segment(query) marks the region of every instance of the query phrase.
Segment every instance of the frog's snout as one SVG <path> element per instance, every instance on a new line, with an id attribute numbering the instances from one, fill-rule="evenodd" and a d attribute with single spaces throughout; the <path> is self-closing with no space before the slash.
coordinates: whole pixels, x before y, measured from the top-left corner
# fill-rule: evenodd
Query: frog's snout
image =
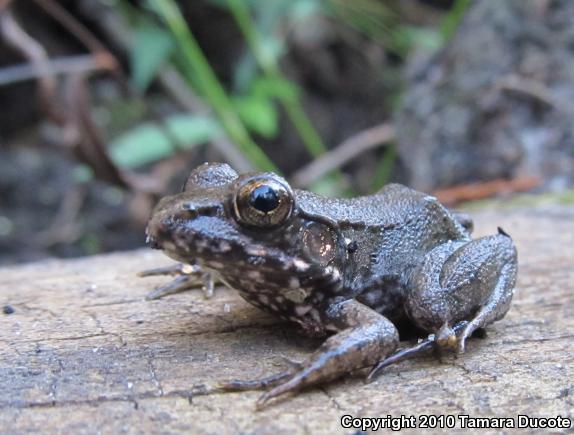
<path id="1" fill-rule="evenodd" d="M 155 249 L 161 249 L 161 247 L 156 238 L 148 234 L 146 237 L 146 243 L 150 248 Z"/>
<path id="2" fill-rule="evenodd" d="M 146 235 L 146 244 L 153 249 L 164 250 L 166 242 L 171 241 L 173 234 L 175 220 L 169 214 L 161 210 L 154 214 L 148 223 L 145 233 Z"/>
<path id="3" fill-rule="evenodd" d="M 145 241 L 146 245 L 153 249 L 162 249 L 162 247 L 159 240 L 158 234 L 156 230 L 154 230 L 155 226 L 153 225 L 153 221 L 152 219 L 146 228 L 145 232 L 146 236 L 146 240 Z"/>

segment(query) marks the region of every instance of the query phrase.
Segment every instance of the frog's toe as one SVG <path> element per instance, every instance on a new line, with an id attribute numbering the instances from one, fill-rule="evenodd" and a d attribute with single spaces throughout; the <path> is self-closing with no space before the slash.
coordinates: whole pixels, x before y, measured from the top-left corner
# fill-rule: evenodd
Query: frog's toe
<path id="1" fill-rule="evenodd" d="M 299 370 L 302 368 L 303 364 L 301 361 L 297 361 L 289 358 L 285 356 L 280 356 L 280 358 L 287 366 L 293 370 Z"/>
<path id="2" fill-rule="evenodd" d="M 327 374 L 322 370 L 321 363 L 316 361 L 315 363 L 301 369 L 294 373 L 290 373 L 274 385 L 267 385 L 273 387 L 268 391 L 261 395 L 256 404 L 256 408 L 259 410 L 266 406 L 268 402 L 275 398 L 291 393 L 295 393 L 307 387 L 331 380 L 337 377 L 336 375 L 330 376 L 324 376 Z"/>
<path id="3" fill-rule="evenodd" d="M 266 389 L 283 382 L 291 376 L 291 372 L 285 371 L 271 376 L 256 380 L 236 380 L 220 381 L 213 383 L 203 383 L 192 386 L 190 393 L 191 397 L 203 396 L 208 395 L 222 393 L 246 391 L 259 390 Z"/>
<path id="4" fill-rule="evenodd" d="M 466 338 L 462 339 L 460 339 L 457 345 L 456 352 L 458 355 L 465 353 Z"/>
<path id="5" fill-rule="evenodd" d="M 367 377 L 365 382 L 371 382 L 375 379 L 382 373 L 383 369 L 389 366 L 427 353 L 432 350 L 437 350 L 437 334 L 431 334 L 425 339 L 420 340 L 417 344 L 397 351 L 386 358 L 378 362 L 373 368 Z M 460 345 L 460 338 L 456 338 L 456 334 L 460 334 L 464 328 L 469 323 L 466 321 L 462 321 L 457 323 L 454 327 L 450 328 L 455 335 L 456 344 Z M 447 328 L 445 328 L 447 332 L 446 335 L 448 344 L 449 339 L 452 341 L 451 335 Z"/>
<path id="6" fill-rule="evenodd" d="M 472 321 L 467 323 L 465 327 L 462 331 L 458 339 L 457 350 L 457 354 L 463 354 L 465 351 L 466 340 L 473 335 L 473 333 L 477 330 L 477 326 L 476 322 Z"/>
<path id="7" fill-rule="evenodd" d="M 367 376 L 365 381 L 369 383 L 375 380 L 382 372 L 384 368 L 402 361 L 410 359 L 422 354 L 424 354 L 429 350 L 433 348 L 433 340 L 428 338 L 413 346 L 401 349 L 392 354 L 386 358 L 380 361 L 375 365 Z"/>
<path id="8" fill-rule="evenodd" d="M 154 300 L 159 299 L 166 296 L 186 291 L 198 286 L 198 283 L 196 279 L 192 279 L 188 276 L 183 275 L 177 277 L 168 283 L 162 286 L 156 288 L 146 295 L 146 300 Z"/>
<path id="9" fill-rule="evenodd" d="M 287 381 L 276 386 L 269 391 L 260 396 L 256 403 L 256 409 L 260 410 L 272 399 L 280 396 L 285 394 L 289 392 L 295 392 L 301 388 L 302 380 L 296 376 L 288 380 Z"/>
<path id="10" fill-rule="evenodd" d="M 168 275 L 172 276 L 185 275 L 192 275 L 196 274 L 201 271 L 200 266 L 193 264 L 185 264 L 179 263 L 169 266 L 149 269 L 142 271 L 137 274 L 139 277 L 158 276 Z"/>
<path id="11" fill-rule="evenodd" d="M 267 377 L 255 380 L 234 380 L 218 382 L 216 388 L 218 392 L 226 392 L 247 391 L 267 389 L 283 382 L 293 375 L 291 371 L 285 371 Z"/>
<path id="12" fill-rule="evenodd" d="M 172 281 L 155 289 L 146 296 L 146 300 L 155 300 L 173 294 L 201 287 L 206 298 L 211 298 L 214 293 L 215 278 L 211 272 L 205 271 L 197 264 L 176 264 L 176 265 L 146 270 L 137 274 L 142 277 L 166 275 L 177 276 Z"/>

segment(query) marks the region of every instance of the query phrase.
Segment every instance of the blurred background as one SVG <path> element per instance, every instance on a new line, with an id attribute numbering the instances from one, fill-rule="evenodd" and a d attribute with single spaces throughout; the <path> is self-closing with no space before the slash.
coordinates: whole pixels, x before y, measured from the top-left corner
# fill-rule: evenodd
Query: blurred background
<path id="1" fill-rule="evenodd" d="M 561 201 L 573 201 L 574 157 L 574 2 L 567 0 L 378 0 L 0 0 L 0 265 L 52 257 L 71 257 L 144 246 L 144 227 L 159 196 L 178 191 L 190 170 L 204 161 L 226 161 L 239 171 L 272 170 L 283 174 L 294 186 L 333 196 L 370 194 L 394 180 L 434 194 L 453 208 L 465 202 L 513 197 L 528 190 L 539 198 L 554 195 Z"/>

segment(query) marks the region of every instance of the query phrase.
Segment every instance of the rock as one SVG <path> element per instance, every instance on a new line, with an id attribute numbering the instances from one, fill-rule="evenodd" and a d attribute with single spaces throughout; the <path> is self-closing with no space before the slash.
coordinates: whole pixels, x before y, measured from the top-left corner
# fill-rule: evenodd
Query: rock
<path id="1" fill-rule="evenodd" d="M 527 175 L 545 178 L 548 188 L 556 188 L 574 184 L 574 88 L 571 81 L 574 76 L 574 1 L 521 0 L 484 0 L 473 2 L 452 41 L 431 59 L 413 70 L 406 86 L 408 90 L 396 118 L 399 153 L 409 175 L 409 183 L 416 188 L 430 192 L 434 188 L 504 177 L 511 178 Z"/>
<path id="2" fill-rule="evenodd" d="M 294 328 L 265 315 L 245 302 L 234 291 L 219 288 L 211 300 L 204 299 L 200 291 L 175 295 L 156 301 L 144 301 L 144 296 L 155 286 L 170 278 L 136 278 L 136 271 L 171 263 L 161 254 L 146 250 L 71 260 L 48 261 L 0 269 L 0 306 L 10 305 L 15 311 L 10 315 L 0 315 L 0 433 L 40 432 L 45 433 L 239 433 L 355 433 L 356 429 L 341 429 L 340 422 L 343 415 L 378 417 L 412 415 L 418 423 L 423 414 L 481 417 L 488 416 L 517 418 L 519 414 L 535 417 L 573 417 L 574 364 L 574 210 L 572 206 L 552 206 L 511 210 L 488 210 L 475 213 L 477 234 L 494 233 L 499 225 L 515 239 L 519 255 L 519 280 L 513 304 L 506 317 L 487 328 L 487 338 L 469 340 L 466 353 L 457 359 L 447 358 L 442 364 L 431 355 L 389 367 L 374 383 L 366 384 L 354 376 L 276 403 L 261 411 L 254 411 L 258 392 L 231 393 L 191 398 L 193 385 L 231 378 L 257 378 L 279 371 L 284 365 L 283 356 L 297 360 L 310 353 L 319 343 L 299 336 Z"/>

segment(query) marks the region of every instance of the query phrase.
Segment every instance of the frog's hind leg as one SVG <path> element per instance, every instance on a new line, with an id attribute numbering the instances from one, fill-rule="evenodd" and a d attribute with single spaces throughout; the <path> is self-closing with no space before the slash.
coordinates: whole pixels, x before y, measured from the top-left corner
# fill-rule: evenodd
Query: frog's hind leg
<path id="1" fill-rule="evenodd" d="M 174 279 L 166 284 L 155 289 L 146 296 L 146 300 L 152 300 L 159 299 L 165 296 L 201 287 L 206 298 L 209 298 L 213 296 L 215 278 L 211 272 L 205 271 L 198 264 L 179 264 L 170 266 L 146 270 L 137 274 L 141 277 L 164 275 L 177 276 Z"/>
<path id="2" fill-rule="evenodd" d="M 498 234 L 470 241 L 448 242 L 432 250 L 425 258 L 421 265 L 415 269 L 408 284 L 409 290 L 406 303 L 407 313 L 413 322 L 424 329 L 435 334 L 434 342 L 439 346 L 446 348 L 456 348 L 459 353 L 464 352 L 466 339 L 476 330 L 502 318 L 508 311 L 513 294 L 517 268 L 516 250 L 509 236 L 500 229 Z M 460 333 L 456 334 L 452 327 L 462 321 L 468 321 Z"/>

